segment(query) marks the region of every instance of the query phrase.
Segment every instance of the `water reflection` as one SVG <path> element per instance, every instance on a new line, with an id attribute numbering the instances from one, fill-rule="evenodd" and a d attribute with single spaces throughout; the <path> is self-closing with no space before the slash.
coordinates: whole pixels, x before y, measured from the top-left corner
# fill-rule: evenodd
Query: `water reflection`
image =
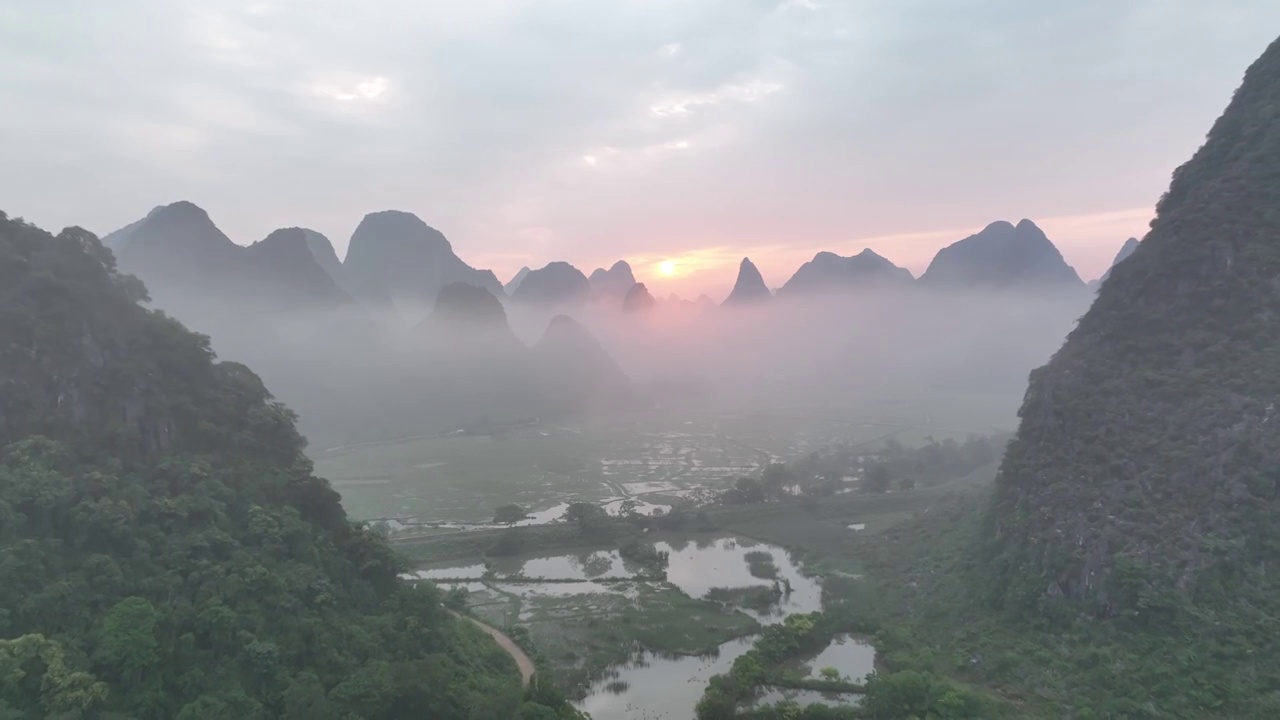
<path id="1" fill-rule="evenodd" d="M 867 643 L 847 635 L 838 636 L 820 653 L 805 664 L 810 668 L 810 678 L 821 678 L 821 669 L 831 667 L 839 671 L 841 678 L 853 683 L 862 683 L 874 671 L 875 653 L 874 647 Z"/>
<path id="2" fill-rule="evenodd" d="M 786 701 L 795 703 L 801 707 L 806 707 L 812 704 L 818 704 L 832 706 L 851 706 L 859 704 L 862 696 L 852 693 L 835 693 L 789 688 L 769 687 L 752 703 L 753 707 L 771 705 Z"/>
<path id="3" fill-rule="evenodd" d="M 746 555 L 754 551 L 770 553 L 777 573 L 776 586 L 781 593 L 775 606 L 763 613 L 758 609 L 742 608 L 761 622 L 767 624 L 780 621 L 786 614 L 814 612 L 821 609 L 821 585 L 818 579 L 805 576 L 787 551 L 779 547 L 731 537 L 701 538 L 694 542 L 682 541 L 655 543 L 657 550 L 669 552 L 668 581 L 691 597 L 704 598 L 713 588 L 775 588 L 775 580 L 752 576 Z"/>
<path id="4" fill-rule="evenodd" d="M 606 676 L 591 685 L 586 698 L 576 705 L 590 714 L 594 720 L 685 720 L 693 717 L 693 709 L 701 697 L 711 677 L 727 672 L 735 659 L 750 650 L 755 636 L 731 641 L 720 646 L 718 655 L 702 657 L 666 655 L 649 651 L 639 651 L 631 661 L 615 668 Z"/>

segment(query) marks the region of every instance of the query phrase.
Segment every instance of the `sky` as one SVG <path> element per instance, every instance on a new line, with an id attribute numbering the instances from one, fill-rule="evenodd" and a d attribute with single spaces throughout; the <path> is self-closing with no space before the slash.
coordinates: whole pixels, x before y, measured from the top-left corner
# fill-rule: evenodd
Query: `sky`
<path id="1" fill-rule="evenodd" d="M 752 257 L 775 288 L 819 249 L 853 255 L 867 246 L 919 275 L 936 250 L 998 219 L 1035 219 L 1086 280 L 1101 274 L 1126 237 L 1142 235 L 1174 168 L 1192 155 L 1250 64 L 1280 30 L 1280 4 L 1272 0 L 1088 0 L 1055 4 L 1008 0 L 0 0 L 0 210 L 53 229 L 75 224 L 103 234 L 139 218 L 154 206 L 183 199 L 200 204 L 233 240 L 248 245 L 278 227 L 309 226 L 329 236 L 340 254 L 364 213 L 387 209 L 410 210 L 447 234 L 462 259 L 508 278 L 522 266 L 567 259 L 587 272 L 626 257 L 655 294 L 726 294 L 743 255 Z"/>

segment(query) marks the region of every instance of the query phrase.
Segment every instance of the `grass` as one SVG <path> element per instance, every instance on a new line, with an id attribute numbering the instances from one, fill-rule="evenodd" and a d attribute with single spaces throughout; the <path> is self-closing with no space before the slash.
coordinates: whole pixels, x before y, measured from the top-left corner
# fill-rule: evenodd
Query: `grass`
<path id="1" fill-rule="evenodd" d="M 417 482 L 421 505 L 438 492 L 443 500 L 425 517 L 459 519 L 458 512 L 474 512 L 477 520 L 489 520 L 494 506 L 510 500 L 532 508 L 579 493 L 592 498 L 611 494 L 620 482 L 682 482 L 688 464 L 646 466 L 654 457 L 653 437 L 663 437 L 679 455 L 683 433 L 692 436 L 690 455 L 705 464 L 738 457 L 745 465 L 773 453 L 792 457 L 814 446 L 823 431 L 842 438 L 883 435 L 885 428 L 804 419 L 817 430 L 802 440 L 769 427 L 769 418 L 751 417 L 725 421 L 696 420 L 694 426 L 672 425 L 670 418 L 547 436 L 513 437 L 498 441 L 472 438 L 364 446 L 331 453 L 317 465 L 319 474 L 339 474 L 349 480 L 343 494 L 365 494 L 370 508 L 409 501 L 402 495 Z M 565 590 L 539 593 L 535 583 L 506 583 L 490 578 L 488 589 L 468 599 L 472 612 L 498 626 L 514 623 L 527 630 L 529 640 L 569 690 L 580 693 L 609 667 L 630 659 L 639 648 L 671 654 L 707 654 L 729 640 L 759 631 L 759 624 L 747 614 L 731 608 L 772 604 L 772 588 L 723 589 L 722 604 L 711 599 L 692 599 L 665 583 L 624 580 L 598 584 L 600 592 L 563 596 L 575 590 L 565 583 L 545 583 Z M 960 494 L 989 480 L 993 468 L 928 489 L 882 495 L 847 494 L 821 499 L 748 506 L 706 508 L 702 519 L 690 513 L 688 529 L 725 531 L 788 548 L 805 562 L 805 573 L 825 575 L 824 598 L 828 606 L 842 605 L 879 617 L 898 595 L 877 596 L 880 581 L 856 580 L 857 575 L 886 570 L 876 537 L 930 515 Z M 579 554 L 655 538 L 622 521 L 610 521 L 590 535 L 567 523 L 513 529 L 437 533 L 395 543 L 398 551 L 415 563 L 489 560 L 500 564 L 551 551 Z M 777 572 L 771 553 L 756 551 L 745 556 L 752 576 L 770 580 Z M 486 557 L 499 538 L 512 532 L 520 538 L 520 555 L 509 560 Z M 368 467 L 390 477 L 374 479 L 360 474 Z M 533 463 L 523 454 L 540 445 Z M 865 523 L 864 531 L 850 531 L 849 523 Z M 901 649 L 890 642 L 887 646 L 901 660 Z M 621 465 L 600 462 L 609 459 L 629 460 Z"/>
<path id="2" fill-rule="evenodd" d="M 866 418 L 841 417 L 836 411 L 777 411 L 734 414 L 653 411 L 580 426 L 542 424 L 517 430 L 503 437 L 425 437 L 314 450 L 311 454 L 318 475 L 327 478 L 341 495 L 348 513 L 356 518 L 415 518 L 421 521 L 489 522 L 495 507 L 512 502 L 538 511 L 565 500 L 597 501 L 624 495 L 621 484 L 639 482 L 669 482 L 681 489 L 721 483 L 734 475 L 753 472 L 771 458 L 797 457 L 833 442 L 864 442 L 897 431 L 905 443 L 930 434 L 939 438 L 987 429 L 981 422 L 965 426 L 933 406 L 949 402 L 929 400 L 926 409 L 865 408 Z"/>

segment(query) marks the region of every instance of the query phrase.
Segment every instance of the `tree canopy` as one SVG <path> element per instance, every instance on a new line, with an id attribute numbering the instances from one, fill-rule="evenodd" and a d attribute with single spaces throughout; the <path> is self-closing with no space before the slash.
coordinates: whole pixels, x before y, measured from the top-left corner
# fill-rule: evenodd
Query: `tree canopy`
<path id="1" fill-rule="evenodd" d="M 92 234 L 75 228 L 53 235 L 0 214 L 0 718 L 354 719 L 511 717 L 524 700 L 514 661 L 480 630 L 448 614 L 435 587 L 402 582 L 400 561 L 377 534 L 348 520 L 333 489 L 313 475 L 291 412 L 274 401 L 258 378 L 241 364 L 216 362 L 207 339 L 139 303 L 147 294 L 139 282 L 116 271 L 113 257 Z"/>

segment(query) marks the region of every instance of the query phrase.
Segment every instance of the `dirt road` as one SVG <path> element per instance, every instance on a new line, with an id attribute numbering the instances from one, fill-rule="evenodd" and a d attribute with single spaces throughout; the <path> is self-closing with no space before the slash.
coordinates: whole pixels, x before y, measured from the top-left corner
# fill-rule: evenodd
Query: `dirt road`
<path id="1" fill-rule="evenodd" d="M 477 620 L 450 610 L 455 616 L 473 623 L 492 637 L 516 662 L 522 677 L 522 683 L 524 687 L 528 685 L 535 671 L 535 665 L 529 656 L 510 638 L 500 631 Z"/>

